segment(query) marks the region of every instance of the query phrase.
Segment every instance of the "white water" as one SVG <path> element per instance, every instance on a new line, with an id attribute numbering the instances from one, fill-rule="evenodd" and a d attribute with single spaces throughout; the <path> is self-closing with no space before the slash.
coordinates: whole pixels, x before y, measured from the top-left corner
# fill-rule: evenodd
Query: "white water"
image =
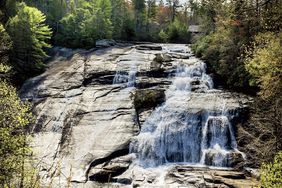
<path id="1" fill-rule="evenodd" d="M 230 153 L 238 152 L 233 129 L 229 119 L 228 109 L 225 109 L 225 104 L 223 100 L 220 112 L 214 112 L 204 111 L 200 114 L 196 114 L 192 112 L 187 111 L 187 106 L 183 105 L 182 101 L 189 99 L 193 88 L 197 85 L 197 92 L 207 92 L 214 87 L 212 80 L 205 72 L 205 64 L 197 60 L 196 64 L 190 65 L 178 64 L 175 72 L 173 75 L 173 81 L 166 93 L 166 102 L 161 106 L 155 109 L 142 126 L 140 133 L 132 142 L 130 146 L 130 151 L 137 154 L 137 162 L 140 166 L 147 167 L 152 167 L 170 163 L 180 163 L 202 165 L 225 167 L 229 167 Z"/>
<path id="2" fill-rule="evenodd" d="M 134 69 L 136 68 L 132 68 L 129 72 L 121 71 L 117 71 L 115 76 L 113 80 L 113 84 L 117 84 L 126 83 L 126 87 L 134 87 L 136 82 L 136 72 L 138 72 Z"/>

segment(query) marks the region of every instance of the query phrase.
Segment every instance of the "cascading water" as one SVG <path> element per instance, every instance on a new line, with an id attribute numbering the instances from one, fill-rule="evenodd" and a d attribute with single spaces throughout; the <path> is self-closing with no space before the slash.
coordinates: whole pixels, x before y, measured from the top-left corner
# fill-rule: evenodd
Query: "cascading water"
<path id="1" fill-rule="evenodd" d="M 204 93 L 208 93 L 213 87 L 212 79 L 205 73 L 205 64 L 198 60 L 193 65 L 179 64 L 175 71 L 172 84 L 166 92 L 166 102 L 154 110 L 144 123 L 138 136 L 132 142 L 130 146 L 130 151 L 136 154 L 139 165 L 146 167 L 151 167 L 161 165 L 167 163 L 184 163 L 206 165 L 211 166 L 230 167 L 231 156 L 234 152 L 238 152 L 235 138 L 231 123 L 229 121 L 229 112 L 225 109 L 223 101 L 221 111 L 203 111 L 195 113 L 193 111 L 189 111 L 183 102 L 191 97 L 191 93 L 199 92 Z"/>
<path id="2" fill-rule="evenodd" d="M 129 72 L 123 71 L 117 71 L 115 76 L 113 80 L 113 84 L 117 84 L 126 83 L 126 87 L 134 87 L 136 82 L 136 72 L 138 72 L 134 69 L 136 68 L 132 68 Z"/>

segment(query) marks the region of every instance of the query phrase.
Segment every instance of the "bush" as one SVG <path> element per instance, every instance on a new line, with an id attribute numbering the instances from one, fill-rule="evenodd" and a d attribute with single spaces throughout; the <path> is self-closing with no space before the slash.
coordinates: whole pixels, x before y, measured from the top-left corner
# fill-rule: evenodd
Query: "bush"
<path id="1" fill-rule="evenodd" d="M 10 36 L 9 36 L 4 27 L 0 22 L 0 77 L 2 73 L 3 74 L 7 74 L 10 71 L 11 67 L 9 65 L 9 53 L 12 47 L 12 44 Z"/>
<path id="2" fill-rule="evenodd" d="M 280 188 L 282 184 L 282 152 L 280 151 L 275 157 L 274 162 L 272 163 L 267 164 L 263 164 L 261 168 L 261 186 L 264 188 Z"/>
<path id="3" fill-rule="evenodd" d="M 205 52 L 209 46 L 209 45 L 211 42 L 211 36 L 209 35 L 205 35 L 207 36 L 204 36 L 198 40 L 194 45 L 193 43 L 192 49 L 197 57 L 203 57 L 203 56 Z"/>
<path id="4" fill-rule="evenodd" d="M 170 42 L 173 42 L 186 43 L 190 42 L 190 33 L 188 31 L 188 26 L 184 23 L 183 23 L 176 19 L 175 21 L 171 23 L 168 27 L 167 34 Z"/>
<path id="5" fill-rule="evenodd" d="M 158 35 L 160 39 L 161 42 L 167 43 L 169 38 L 169 36 L 165 33 L 163 29 L 159 32 L 159 34 Z"/>
<path id="6" fill-rule="evenodd" d="M 9 185 L 15 181 L 25 176 L 24 171 L 24 162 L 26 158 L 26 155 L 29 150 L 27 143 L 27 139 L 24 128 L 29 124 L 32 118 L 31 114 L 29 112 L 30 109 L 28 105 L 22 103 L 18 96 L 17 97 L 16 89 L 5 82 L 0 80 L 0 144 L 0 183 L 1 187 L 5 187 Z"/>
<path id="7" fill-rule="evenodd" d="M 220 26 L 213 32 L 208 35 L 203 37 L 194 44 L 192 48 L 195 54 L 205 60 L 206 60 L 209 70 L 210 71 L 215 73 L 220 76 L 221 80 L 227 87 L 236 89 L 243 88 L 249 88 L 249 76 L 244 66 L 244 62 L 239 58 L 241 50 L 241 44 L 239 44 L 234 36 L 232 28 L 228 27 Z"/>

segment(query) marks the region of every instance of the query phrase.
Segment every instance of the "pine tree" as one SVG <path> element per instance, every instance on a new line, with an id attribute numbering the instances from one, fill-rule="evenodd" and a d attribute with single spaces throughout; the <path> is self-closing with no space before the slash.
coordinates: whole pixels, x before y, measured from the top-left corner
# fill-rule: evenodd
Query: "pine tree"
<path id="1" fill-rule="evenodd" d="M 139 33 L 140 33 L 143 25 L 144 19 L 145 8 L 146 8 L 145 4 L 145 0 L 134 0 L 132 1 L 134 8 L 135 14 L 135 18 L 136 32 Z"/>
<path id="2" fill-rule="evenodd" d="M 50 0 L 48 6 L 48 11 L 46 12 L 47 20 L 46 18 L 48 25 L 50 25 L 51 26 L 55 34 L 56 33 L 57 33 L 59 29 L 59 22 L 64 16 L 67 12 L 67 5 L 65 0 Z"/>
<path id="3" fill-rule="evenodd" d="M 109 0 L 97 0 L 97 4 L 96 19 L 97 19 L 96 30 L 98 35 L 98 39 L 109 38 L 113 37 L 112 36 L 112 31 L 111 12 L 112 8 L 111 5 L 111 1 Z"/>
<path id="4" fill-rule="evenodd" d="M 150 24 L 156 17 L 156 8 L 157 8 L 156 4 L 156 0 L 148 0 L 147 3 L 147 17 L 146 26 L 146 30 L 148 33 L 150 28 Z"/>
<path id="5" fill-rule="evenodd" d="M 11 55 L 11 59 L 14 64 L 14 68 L 20 73 L 27 77 L 31 76 L 40 71 L 44 69 L 43 58 L 47 57 L 46 53 L 44 52 L 44 48 L 47 48 L 51 46 L 47 42 L 51 37 L 52 32 L 50 28 L 44 24 L 46 18 L 44 14 L 36 8 L 27 6 L 25 3 L 18 3 L 18 11 L 17 15 L 9 19 L 7 26 L 7 30 L 13 42 L 13 50 Z"/>
<path id="6" fill-rule="evenodd" d="M 125 10 L 125 4 L 124 0 L 111 0 L 112 10 L 111 17 L 111 21 L 113 25 L 113 37 L 116 38 L 121 38 L 122 32 L 122 30 L 124 26 L 125 17 L 124 17 L 126 9 Z"/>

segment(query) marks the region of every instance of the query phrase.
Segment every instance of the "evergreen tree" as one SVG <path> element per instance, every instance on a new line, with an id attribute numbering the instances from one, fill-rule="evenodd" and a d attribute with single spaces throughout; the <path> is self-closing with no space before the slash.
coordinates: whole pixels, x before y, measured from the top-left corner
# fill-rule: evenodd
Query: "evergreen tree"
<path id="1" fill-rule="evenodd" d="M 51 38 L 51 31 L 49 27 L 44 24 L 46 18 L 44 14 L 36 8 L 27 6 L 25 3 L 19 3 L 18 6 L 18 11 L 17 15 L 9 19 L 7 26 L 7 30 L 13 42 L 13 50 L 11 55 L 11 59 L 17 72 L 22 74 L 25 77 L 29 77 L 40 71 L 44 68 L 43 59 L 47 56 L 43 49 L 51 46 L 46 41 Z"/>
<path id="2" fill-rule="evenodd" d="M 50 25 L 53 30 L 54 34 L 56 34 L 58 32 L 59 28 L 59 22 L 64 16 L 67 12 L 67 5 L 65 0 L 50 0 L 48 6 L 48 11 L 44 14 L 46 14 L 46 20 L 48 24 L 49 25 Z"/>
<path id="3" fill-rule="evenodd" d="M 147 16 L 146 27 L 146 31 L 149 32 L 150 27 L 150 23 L 154 21 L 152 20 L 155 20 L 156 16 L 157 5 L 156 4 L 156 0 L 148 0 L 147 3 Z"/>
<path id="4" fill-rule="evenodd" d="M 135 15 L 135 21 L 136 33 L 140 33 L 145 19 L 144 20 L 144 15 L 146 6 L 145 4 L 145 0 L 133 0 L 132 2 L 134 7 Z"/>
<path id="5" fill-rule="evenodd" d="M 128 39 L 134 35 L 134 27 L 132 22 L 134 18 L 132 12 L 130 11 L 129 4 L 124 0 L 111 0 L 112 10 L 111 16 L 111 20 L 113 28 L 113 38 L 120 39 Z"/>
<path id="6" fill-rule="evenodd" d="M 98 39 L 109 38 L 113 37 L 112 36 L 112 31 L 111 12 L 112 8 L 111 5 L 111 1 L 109 0 L 97 0 L 96 21 L 97 19 L 95 28 L 96 30 Z"/>

